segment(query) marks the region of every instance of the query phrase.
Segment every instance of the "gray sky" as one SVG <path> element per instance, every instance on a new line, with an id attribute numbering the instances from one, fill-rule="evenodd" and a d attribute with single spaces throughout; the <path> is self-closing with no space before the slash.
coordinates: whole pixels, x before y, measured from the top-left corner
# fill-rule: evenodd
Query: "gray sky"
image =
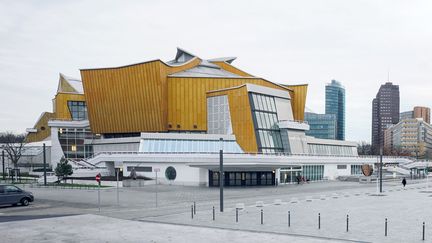
<path id="1" fill-rule="evenodd" d="M 13 1 L 0 0 L 0 131 L 24 132 L 25 128 L 33 126 L 42 111 L 52 111 L 52 99 L 56 91 L 59 72 L 80 78 L 79 68 L 106 67 L 124 65 L 158 58 L 167 61 L 174 57 L 177 45 L 203 58 L 211 58 L 225 56 L 238 56 L 234 65 L 248 72 L 275 82 L 288 84 L 309 83 L 307 107 L 316 112 L 324 112 L 325 84 L 334 79 L 341 81 L 346 88 L 346 140 L 370 140 L 371 126 L 371 102 L 381 84 L 387 81 L 387 71 L 390 70 L 390 81 L 401 86 L 401 111 L 410 110 L 414 105 L 432 106 L 431 96 L 432 90 L 432 1 L 405 1 L 391 0 L 349 1 L 345 0 L 259 1 L 131 1 Z"/>

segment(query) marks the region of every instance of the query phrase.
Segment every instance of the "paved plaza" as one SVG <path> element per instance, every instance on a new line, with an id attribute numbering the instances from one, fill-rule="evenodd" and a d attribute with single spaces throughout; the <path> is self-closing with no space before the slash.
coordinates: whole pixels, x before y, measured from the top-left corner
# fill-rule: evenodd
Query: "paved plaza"
<path id="1" fill-rule="evenodd" d="M 336 241 L 373 242 L 422 242 L 422 223 L 426 222 L 425 241 L 432 240 L 431 224 L 432 214 L 428 208 L 432 199 L 425 181 L 408 181 L 408 185 L 404 190 L 398 181 L 384 183 L 384 196 L 376 196 L 376 185 L 351 182 L 325 182 L 274 187 L 244 188 L 225 188 L 225 213 L 219 213 L 219 188 L 171 186 L 151 186 L 143 188 L 120 188 L 120 205 L 117 204 L 115 187 L 101 190 L 101 213 L 97 206 L 97 190 L 26 188 L 35 194 L 36 200 L 30 207 L 0 207 L 0 232 L 6 232 L 11 241 L 32 242 L 27 239 L 35 239 L 39 242 L 56 242 L 97 241 L 96 235 L 103 242 L 116 242 L 121 239 L 133 242 L 202 242 L 204 237 L 210 242 L 228 241 L 234 237 L 234 242 L 250 242 L 266 240 L 284 240 L 292 242 L 332 242 Z M 238 212 L 238 222 L 236 222 L 236 206 L 239 202 L 246 207 Z M 196 213 L 191 217 L 191 207 L 195 201 Z M 73 232 L 80 232 L 80 238 L 71 237 Z M 388 221 L 387 236 L 385 236 L 385 217 Z M 349 218 L 348 233 L 346 229 L 347 214 Z M 213 220 L 212 210 L 215 206 L 215 220 Z M 318 229 L 318 214 L 320 214 L 320 229 Z M 288 211 L 290 215 L 290 226 L 288 226 Z M 261 225 L 261 209 L 263 213 L 263 222 Z M 49 233 L 41 233 L 45 228 Z M 156 190 L 158 202 L 156 208 Z"/>

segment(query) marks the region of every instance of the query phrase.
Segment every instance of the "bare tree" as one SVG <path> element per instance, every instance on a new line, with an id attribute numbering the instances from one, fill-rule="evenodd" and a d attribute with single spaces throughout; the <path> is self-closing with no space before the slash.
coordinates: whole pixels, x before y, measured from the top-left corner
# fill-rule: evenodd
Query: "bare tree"
<path id="1" fill-rule="evenodd" d="M 8 156 L 14 167 L 16 170 L 18 167 L 18 162 L 22 155 L 25 149 L 24 147 L 25 145 L 25 134 L 16 134 L 12 132 L 6 132 L 0 134 L 0 145 L 5 152 Z"/>
<path id="2" fill-rule="evenodd" d="M 372 155 L 373 153 L 371 144 L 368 143 L 364 141 L 362 141 L 358 143 L 358 147 L 357 148 L 358 150 L 358 154 L 361 155 Z"/>

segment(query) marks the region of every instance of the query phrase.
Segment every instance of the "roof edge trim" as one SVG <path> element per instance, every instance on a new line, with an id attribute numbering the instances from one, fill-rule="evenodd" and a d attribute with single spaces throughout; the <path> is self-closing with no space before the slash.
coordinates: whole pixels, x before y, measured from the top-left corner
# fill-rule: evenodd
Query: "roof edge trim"
<path id="1" fill-rule="evenodd" d="M 94 68 L 90 68 L 78 69 L 81 71 L 88 71 L 97 70 L 116 69 L 126 68 L 128 67 L 140 65 L 149 63 L 154 62 L 159 62 L 169 67 L 180 67 L 188 64 L 191 62 L 192 62 L 197 59 L 201 60 L 201 59 L 197 57 L 193 57 L 193 58 L 189 60 L 186 62 L 182 63 L 179 65 L 171 65 L 165 62 L 160 59 L 155 59 L 143 62 L 130 64 L 121 66 L 112 67 Z"/>

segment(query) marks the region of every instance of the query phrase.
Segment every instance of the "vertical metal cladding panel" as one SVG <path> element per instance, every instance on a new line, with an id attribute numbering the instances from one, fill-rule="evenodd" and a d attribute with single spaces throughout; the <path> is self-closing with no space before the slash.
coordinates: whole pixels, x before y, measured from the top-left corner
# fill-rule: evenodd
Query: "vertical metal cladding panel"
<path id="1" fill-rule="evenodd" d="M 162 77 L 161 72 L 165 72 L 166 65 L 159 61 L 152 61 L 150 62 L 116 68 L 81 70 L 81 75 L 88 107 L 89 119 L 93 133 L 122 133 L 148 131 L 151 132 L 166 131 L 166 111 L 167 107 L 166 100 L 166 80 Z"/>
<path id="2" fill-rule="evenodd" d="M 291 97 L 292 101 L 292 106 L 294 118 L 296 120 L 304 120 L 304 115 L 306 100 L 307 93 L 307 89 L 308 85 L 304 84 L 305 85 L 283 85 L 286 87 L 293 90 L 294 91 L 290 92 Z"/>
<path id="3" fill-rule="evenodd" d="M 257 147 L 254 127 L 253 123 L 249 98 L 246 86 L 242 86 L 240 87 L 222 91 L 207 93 L 207 97 L 226 95 L 228 96 L 229 107 L 233 132 L 236 137 L 237 142 L 240 146 L 245 152 L 256 152 L 258 151 Z"/>

